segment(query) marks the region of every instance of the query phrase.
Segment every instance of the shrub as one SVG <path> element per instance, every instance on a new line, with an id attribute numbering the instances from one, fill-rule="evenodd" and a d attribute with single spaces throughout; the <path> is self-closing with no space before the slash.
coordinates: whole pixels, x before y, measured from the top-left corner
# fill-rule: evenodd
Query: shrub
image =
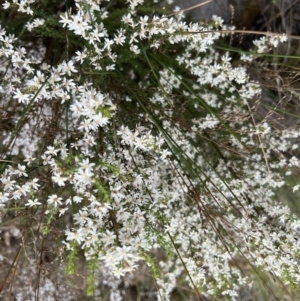
<path id="1" fill-rule="evenodd" d="M 86 279 L 88 295 L 99 294 L 100 279 L 106 275 L 115 301 L 122 297 L 118 287 L 123 280 L 128 286 L 135 272 L 143 269 L 143 262 L 147 264 L 156 285 L 155 294 L 158 300 L 168 300 L 178 284 L 189 287 L 201 301 L 204 297 L 236 300 L 239 288 L 253 281 L 249 268 L 256 274 L 268 273 L 293 288 L 299 283 L 299 219 L 285 205 L 278 201 L 278 189 L 286 185 L 300 165 L 297 154 L 299 135 L 298 127 L 288 123 L 291 110 L 270 103 L 267 113 L 262 108 L 260 83 L 250 79 L 246 62 L 258 60 L 270 50 L 288 39 L 285 35 L 267 34 L 256 41 L 252 53 L 241 55 L 241 60 L 233 59 L 229 51 L 220 50 L 220 41 L 234 31 L 217 17 L 207 24 L 185 22 L 180 12 L 170 15 L 162 8 L 149 1 L 100 1 L 84 0 L 56 2 L 5 1 L 2 16 L 8 21 L 6 29 L 2 23 L 0 35 L 1 51 L 1 123 L 2 127 L 1 166 L 1 218 L 3 223 L 15 223 L 21 230 L 22 244 L 20 248 L 42 270 L 46 265 L 47 242 L 53 242 L 58 249 L 51 251 L 56 261 L 62 261 L 68 273 L 77 273 L 77 261 L 84 254 L 89 273 Z M 8 272 L 1 289 L 10 281 Z M 19 292 L 20 299 L 25 299 L 26 292 Z M 20 261 L 18 254 L 12 266 Z M 294 182 L 292 189 L 297 190 L 299 186 Z M 46 290 L 40 287 L 40 295 Z"/>

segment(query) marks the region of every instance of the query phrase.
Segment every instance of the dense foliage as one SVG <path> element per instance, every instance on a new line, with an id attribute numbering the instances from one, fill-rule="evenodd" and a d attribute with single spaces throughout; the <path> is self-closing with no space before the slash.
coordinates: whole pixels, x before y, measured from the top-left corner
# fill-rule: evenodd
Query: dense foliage
<path id="1" fill-rule="evenodd" d="M 101 277 L 108 279 L 105 284 L 111 287 L 111 300 L 122 300 L 121 282 L 129 287 L 136 272 L 145 273 L 146 262 L 155 284 L 154 294 L 158 300 L 168 300 L 178 285 L 190 288 L 200 301 L 205 297 L 237 300 L 239 289 L 251 283 L 254 275 L 268 274 L 292 288 L 297 287 L 300 279 L 299 218 L 277 198 L 281 187 L 296 191 L 300 186 L 294 179 L 299 170 L 298 147 L 300 133 L 293 112 L 274 97 L 267 104 L 262 101 L 260 84 L 249 77 L 246 66 L 259 60 L 272 49 L 288 40 L 286 35 L 267 34 L 254 41 L 252 51 L 233 56 L 221 46 L 234 28 L 226 26 L 218 16 L 209 23 L 186 23 L 180 11 L 172 13 L 151 1 L 136 0 L 120 1 L 83 0 L 69 1 L 12 0 L 4 3 L 0 35 L 1 151 L 0 221 L 3 230 L 14 224 L 19 230 L 22 243 L 12 264 L 18 266 L 22 252 L 38 271 L 47 269 L 46 249 L 47 240 L 56 245 L 51 254 L 69 274 L 77 273 L 76 263 L 84 257 L 89 270 L 86 280 L 87 294 L 101 296 Z M 16 289 L 19 300 L 55 300 L 55 289 L 40 283 L 25 290 Z M 0 289 L 10 284 L 9 269 Z M 65 299 L 72 298 L 72 292 L 58 291 Z"/>

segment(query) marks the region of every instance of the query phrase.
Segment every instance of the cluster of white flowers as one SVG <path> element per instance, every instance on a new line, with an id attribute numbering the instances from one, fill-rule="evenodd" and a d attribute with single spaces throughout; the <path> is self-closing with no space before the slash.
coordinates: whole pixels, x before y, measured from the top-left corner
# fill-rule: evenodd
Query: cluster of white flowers
<path id="1" fill-rule="evenodd" d="M 60 15 L 59 23 L 82 42 L 82 47 L 52 66 L 47 64 L 45 45 L 30 54 L 28 45 L 15 46 L 16 38 L 0 29 L 0 69 L 5 75 L 0 85 L 3 107 L 8 111 L 15 110 L 15 130 L 4 129 L 2 163 L 4 167 L 0 180 L 0 208 L 9 208 L 12 203 L 26 210 L 44 211 L 45 217 L 45 230 L 54 217 L 72 215 L 72 219 L 66 223 L 64 242 L 68 251 L 78 247 L 83 249 L 88 260 L 97 260 L 109 276 L 119 278 L 138 269 L 141 260 L 150 261 L 146 254 L 161 248 L 166 251 L 166 259 L 156 263 L 160 270 L 157 280 L 159 300 L 168 300 L 178 278 L 183 276 L 193 289 L 198 288 L 204 295 L 213 296 L 217 290 L 232 300 L 237 300 L 238 283 L 244 286 L 248 280 L 239 267 L 238 261 L 243 255 L 254 269 L 264 269 L 292 286 L 299 282 L 300 223 L 288 208 L 276 201 L 276 189 L 285 185 L 284 172 L 291 176 L 292 170 L 299 167 L 299 160 L 296 155 L 286 160 L 284 153 L 294 149 L 300 135 L 295 127 L 280 131 L 272 127 L 272 119 L 266 114 L 261 122 L 256 120 L 254 106 L 260 92 L 260 85 L 250 80 L 245 66 L 232 66 L 230 53 L 221 53 L 213 49 L 214 42 L 222 36 L 212 25 L 204 26 L 198 23 L 187 24 L 180 15 L 173 17 L 153 15 L 141 16 L 135 12 L 144 0 L 130 0 L 117 28 L 112 33 L 104 24 L 110 13 L 103 0 L 75 0 L 75 10 L 69 10 Z M 285 37 L 262 37 L 256 44 L 259 52 L 265 52 L 271 46 L 276 47 Z M 5 10 L 16 4 L 20 13 L 33 14 L 33 1 L 14 1 L 3 4 Z M 24 27 L 30 32 L 44 24 L 45 20 L 35 19 Z M 214 16 L 214 21 L 222 29 L 222 20 Z M 138 74 L 138 62 L 143 60 L 143 70 Z M 164 60 L 159 60 L 155 54 L 162 54 Z M 10 165 L 6 160 L 17 160 Z M 105 75 L 108 82 L 100 80 Z"/>
<path id="2" fill-rule="evenodd" d="M 26 27 L 28 31 L 32 31 L 32 29 L 43 25 L 45 22 L 45 20 L 43 19 L 38 18 L 34 19 L 31 23 L 29 21 L 26 25 Z"/>
<path id="3" fill-rule="evenodd" d="M 11 1 L 5 1 L 4 5 L 3 3 L 3 8 L 6 9 L 11 8 L 9 7 L 14 7 L 16 6 L 18 11 L 26 14 L 33 15 L 33 11 L 30 6 L 34 3 L 35 3 L 35 0 L 23 0 L 21 1 L 15 0 Z"/>
<path id="4" fill-rule="evenodd" d="M 257 52 L 260 53 L 265 53 L 269 51 L 271 49 L 275 47 L 276 48 L 279 44 L 287 41 L 287 35 L 285 34 L 281 35 L 277 35 L 273 34 L 275 35 L 266 36 L 262 36 L 260 39 L 253 41 L 254 46 L 258 47 L 257 48 Z"/>

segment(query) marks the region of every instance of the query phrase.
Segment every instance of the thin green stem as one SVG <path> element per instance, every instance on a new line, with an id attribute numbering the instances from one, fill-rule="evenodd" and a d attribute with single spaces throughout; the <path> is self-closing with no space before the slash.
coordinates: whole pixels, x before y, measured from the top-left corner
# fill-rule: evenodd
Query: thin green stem
<path id="1" fill-rule="evenodd" d="M 183 259 L 172 237 L 168 231 L 167 230 L 167 234 L 170 239 L 173 246 L 176 251 L 177 254 L 180 259 L 181 262 L 192 284 L 197 295 L 199 300 L 202 301 L 204 301 L 203 300 L 198 289 L 193 280 L 191 276 Z"/>

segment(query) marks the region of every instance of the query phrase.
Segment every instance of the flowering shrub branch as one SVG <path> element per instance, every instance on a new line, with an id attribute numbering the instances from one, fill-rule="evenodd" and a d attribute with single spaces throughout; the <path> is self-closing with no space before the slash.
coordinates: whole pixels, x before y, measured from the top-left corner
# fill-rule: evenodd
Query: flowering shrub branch
<path id="1" fill-rule="evenodd" d="M 132 274 L 147 262 L 156 280 L 158 300 L 168 300 L 179 279 L 184 279 L 200 300 L 204 296 L 221 296 L 230 300 L 237 300 L 239 287 L 251 282 L 251 276 L 244 273 L 240 260 L 244 259 L 249 267 L 267 272 L 294 288 L 299 282 L 299 220 L 288 208 L 276 200 L 276 191 L 286 183 L 286 178 L 300 166 L 297 154 L 288 159 L 283 153 L 298 149 L 299 133 L 298 128 L 289 126 L 278 129 L 270 113 L 259 119 L 257 102 L 261 94 L 260 84 L 250 79 L 245 64 L 235 65 L 229 52 L 217 51 L 214 45 L 233 29 L 224 25 L 220 18 L 214 16 L 212 24 L 186 23 L 181 14 L 167 16 L 161 7 L 146 4 L 141 0 L 117 1 L 112 9 L 108 1 L 75 0 L 72 7 L 63 6 L 59 14 L 47 13 L 37 1 L 6 1 L 2 8 L 22 16 L 26 22 L 17 38 L 1 25 L 0 39 L 2 119 L 8 118 L 14 121 L 2 127 L 0 195 L 1 218 L 5 222 L 5 213 L 15 210 L 34 228 L 45 237 L 56 229 L 68 255 L 67 272 L 74 273 L 78 249 L 82 249 L 90 270 L 87 293 L 92 295 L 96 289 L 97 276 L 101 270 L 117 281 Z M 254 42 L 253 55 L 242 57 L 244 61 L 254 60 L 256 54 L 265 52 L 286 40 L 286 36 L 266 36 Z M 164 259 L 158 261 L 154 254 L 159 251 L 164 253 Z M 25 242 L 29 241 L 24 230 L 22 236 Z"/>

